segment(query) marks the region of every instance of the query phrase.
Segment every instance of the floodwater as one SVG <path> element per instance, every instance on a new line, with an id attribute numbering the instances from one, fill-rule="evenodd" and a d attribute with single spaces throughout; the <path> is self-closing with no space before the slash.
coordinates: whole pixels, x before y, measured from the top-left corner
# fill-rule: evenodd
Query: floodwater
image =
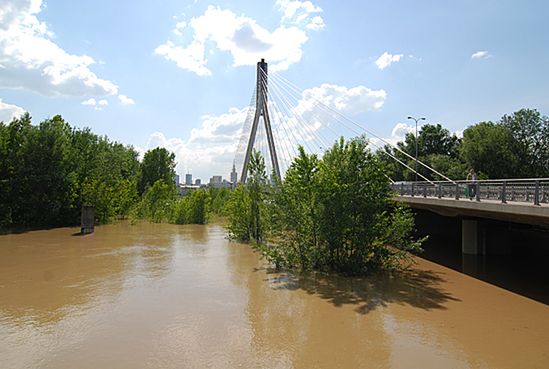
<path id="1" fill-rule="evenodd" d="M 412 271 L 404 275 L 351 279 L 316 274 L 300 275 L 273 273 L 248 246 L 229 242 L 221 225 L 183 226 L 160 224 L 121 224 L 97 227 L 94 234 L 81 237 L 72 235 L 78 229 L 66 228 L 0 236 L 0 368 L 417 368 L 549 368 L 549 306 L 420 258 Z"/>

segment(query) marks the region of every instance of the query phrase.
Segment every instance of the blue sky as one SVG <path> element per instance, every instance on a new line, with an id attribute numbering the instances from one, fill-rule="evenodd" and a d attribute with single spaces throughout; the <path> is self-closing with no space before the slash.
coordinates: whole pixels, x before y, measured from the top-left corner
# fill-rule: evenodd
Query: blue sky
<path id="1" fill-rule="evenodd" d="M 254 87 L 256 63 L 260 57 L 266 57 L 270 70 L 306 91 L 296 105 L 307 103 L 307 97 L 321 100 L 381 137 L 394 142 L 411 129 L 407 115 L 425 116 L 428 123 L 440 123 L 456 133 L 481 120 L 494 120 L 525 106 L 549 115 L 549 33 L 546 28 L 549 5 L 546 1 L 299 1 L 295 0 L 210 2 L 204 1 L 80 1 L 0 0 L 0 119 L 7 120 L 28 110 L 36 122 L 59 113 L 74 126 L 91 128 L 94 132 L 133 146 L 142 152 L 156 146 L 164 146 L 176 153 L 179 174 L 189 171 L 205 180 L 216 173 L 227 177 L 234 158 L 240 132 Z M 350 135 L 332 124 L 332 132 Z"/>

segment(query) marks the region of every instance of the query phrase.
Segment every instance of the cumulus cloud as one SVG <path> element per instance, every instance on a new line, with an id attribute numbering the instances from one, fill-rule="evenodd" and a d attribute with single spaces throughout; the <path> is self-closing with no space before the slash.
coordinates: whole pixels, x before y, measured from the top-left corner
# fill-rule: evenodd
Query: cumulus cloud
<path id="1" fill-rule="evenodd" d="M 264 58 L 268 60 L 273 71 L 286 70 L 291 65 L 300 61 L 303 53 L 302 48 L 308 39 L 307 30 L 316 31 L 324 28 L 324 21 L 319 15 L 315 15 L 323 10 L 308 1 L 278 0 L 276 4 L 278 8 L 283 14 L 280 24 L 277 28 L 271 31 L 258 24 L 256 20 L 244 15 L 238 15 L 230 10 L 210 5 L 202 15 L 191 18 L 188 22 L 182 21 L 177 23 L 172 33 L 182 37 L 181 29 L 190 28 L 192 35 L 192 39 L 182 45 L 171 40 L 167 41 L 156 48 L 154 52 L 175 63 L 180 68 L 191 71 L 200 76 L 208 76 L 213 74 L 208 66 L 207 54 L 217 50 L 230 53 L 235 67 L 255 64 L 259 59 Z"/>
<path id="2" fill-rule="evenodd" d="M 277 0 L 276 5 L 283 14 L 282 18 L 282 22 L 287 22 L 295 24 L 304 25 L 307 29 L 318 30 L 323 29 L 325 25 L 322 17 L 314 14 L 319 13 L 323 11 L 320 7 L 315 5 L 310 1 L 288 0 Z"/>
<path id="3" fill-rule="evenodd" d="M 82 105 L 90 106 L 94 107 L 94 109 L 98 111 L 102 110 L 102 107 L 106 106 L 109 104 L 108 100 L 104 99 L 97 100 L 94 98 L 90 98 L 81 102 Z"/>
<path id="4" fill-rule="evenodd" d="M 15 118 L 19 118 L 21 115 L 25 113 L 25 110 L 19 106 L 6 103 L 3 102 L 1 98 L 0 99 L 0 122 L 9 122 L 13 120 Z"/>
<path id="5" fill-rule="evenodd" d="M 378 58 L 375 62 L 375 63 L 378 68 L 378 69 L 382 70 L 388 67 L 392 64 L 400 61 L 403 56 L 403 54 L 397 54 L 393 55 L 386 51 L 380 56 Z"/>
<path id="6" fill-rule="evenodd" d="M 97 101 L 93 98 L 90 98 L 81 102 L 82 105 L 92 106 L 96 106 L 97 105 Z"/>
<path id="7" fill-rule="evenodd" d="M 131 98 L 130 98 L 125 95 L 121 94 L 119 95 L 118 96 L 119 100 L 122 105 L 135 105 L 135 101 Z"/>
<path id="8" fill-rule="evenodd" d="M 52 41 L 52 33 L 44 22 L 40 21 L 37 17 L 42 8 L 42 0 L 1 0 L 0 5 L 0 63 L 3 71 L 0 75 L 0 87 L 8 88 L 27 89 L 46 95 L 69 95 L 73 96 L 117 94 L 119 86 L 108 80 L 99 78 L 89 67 L 95 63 L 94 59 L 86 55 L 78 55 L 70 54 Z"/>
<path id="9" fill-rule="evenodd" d="M 493 56 L 487 51 L 483 50 L 482 51 L 478 51 L 474 53 L 471 55 L 471 59 L 487 59 Z"/>
<path id="10" fill-rule="evenodd" d="M 385 137 L 379 138 L 375 137 L 369 138 L 369 142 L 374 146 L 374 149 L 378 148 L 382 148 L 384 146 L 388 143 L 394 146 L 400 141 L 404 141 L 406 134 L 411 133 L 415 133 L 415 125 L 410 125 L 403 123 L 397 123 L 393 128 L 389 137 Z M 421 123 L 417 126 L 419 127 L 422 125 Z"/>
<path id="11" fill-rule="evenodd" d="M 362 112 L 378 110 L 382 107 L 386 99 L 387 95 L 386 91 L 382 89 L 378 90 L 373 90 L 361 85 L 351 88 L 330 84 L 323 84 L 320 86 L 307 89 L 302 92 L 302 97 L 295 109 L 294 112 L 299 115 L 312 111 L 319 102 L 329 107 L 338 111 L 342 114 L 348 116 L 352 116 Z"/>
<path id="12" fill-rule="evenodd" d="M 160 132 L 156 132 L 151 135 L 147 144 L 147 149 L 158 147 L 164 147 L 176 154 L 177 172 L 182 173 L 189 171 L 207 181 L 206 176 L 219 175 L 227 177 L 234 159 L 242 130 L 248 111 L 248 107 L 240 109 L 231 107 L 228 112 L 218 115 L 205 115 L 201 117 L 200 127 L 192 129 L 190 136 L 187 140 L 175 137 L 169 138 Z"/>

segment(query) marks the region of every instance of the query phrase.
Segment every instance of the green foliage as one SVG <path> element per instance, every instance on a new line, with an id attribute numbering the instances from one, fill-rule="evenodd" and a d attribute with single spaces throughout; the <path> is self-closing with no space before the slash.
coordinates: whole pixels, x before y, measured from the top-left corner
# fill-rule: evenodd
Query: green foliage
<path id="1" fill-rule="evenodd" d="M 248 179 L 246 185 L 239 185 L 232 192 L 227 202 L 226 208 L 226 212 L 229 222 L 228 226 L 229 232 L 232 237 L 241 241 L 247 241 L 251 240 L 257 243 L 261 243 L 268 226 L 268 215 L 267 203 L 269 198 L 270 186 L 268 185 L 264 159 L 259 151 L 254 150 L 250 158 Z"/>
<path id="2" fill-rule="evenodd" d="M 434 125 L 426 124 L 419 129 L 418 136 L 418 160 L 432 167 L 443 174 L 451 178 L 456 179 L 464 178 L 467 168 L 463 171 L 463 166 L 458 156 L 459 147 L 461 143 L 460 139 L 439 124 Z M 377 156 L 383 161 L 392 174 L 392 178 L 397 181 L 406 180 L 415 180 L 415 174 L 413 170 L 408 169 L 390 157 L 387 153 L 391 154 L 414 170 L 415 168 L 415 157 L 416 143 L 415 134 L 411 133 L 407 133 L 404 141 L 398 142 L 397 147 L 411 157 L 407 156 L 393 147 L 387 146 L 382 150 L 378 152 Z M 418 165 L 418 172 L 424 176 L 432 180 L 441 180 L 444 179 L 440 177 L 421 165 Z M 449 159 L 442 162 L 441 157 Z M 441 170 L 436 166 L 439 165 Z M 455 177 L 450 175 L 458 175 Z"/>
<path id="3" fill-rule="evenodd" d="M 200 189 L 201 190 L 193 191 L 187 196 L 177 199 L 174 204 L 173 218 L 173 222 L 177 224 L 203 224 L 207 223 L 211 199 L 209 191 Z"/>
<path id="4" fill-rule="evenodd" d="M 249 191 L 246 185 L 240 183 L 231 193 L 226 205 L 226 213 L 228 216 L 228 223 L 227 228 L 231 237 L 237 240 L 245 242 L 250 241 L 252 232 L 251 207 L 251 201 Z"/>
<path id="5" fill-rule="evenodd" d="M 141 171 L 138 183 L 138 193 L 141 195 L 151 186 L 159 180 L 163 180 L 165 183 L 174 182 L 175 174 L 175 155 L 164 148 L 155 148 L 155 149 L 147 151 L 144 156 L 141 165 Z"/>
<path id="6" fill-rule="evenodd" d="M 501 119 L 500 124 L 509 131 L 514 140 L 514 144 L 512 148 L 516 155 L 521 159 L 517 169 L 517 175 L 521 177 L 549 177 L 549 118 L 544 116 L 535 110 L 529 109 L 522 109 L 509 116 L 505 114 Z"/>
<path id="7" fill-rule="evenodd" d="M 383 162 L 370 152 L 364 137 L 348 141 L 340 140 L 320 158 L 306 154 L 302 147 L 287 172 L 285 179 L 272 187 L 267 184 L 261 158 L 256 152 L 250 164 L 250 180 L 233 191 L 228 203 L 229 229 L 232 236 L 240 240 L 253 242 L 275 266 L 305 269 L 330 270 L 347 274 L 365 274 L 381 269 L 398 268 L 406 255 L 406 251 L 419 250 L 421 241 L 412 240 L 413 218 L 409 212 L 394 206 L 388 180 L 385 176 Z M 255 230 L 260 223 L 260 231 Z"/>
<path id="8" fill-rule="evenodd" d="M 159 179 L 154 183 L 152 187 L 148 187 L 146 191 L 143 195 L 141 201 L 138 206 L 138 212 L 139 217 L 155 222 L 167 222 L 173 218 L 174 205 L 176 200 L 176 189 L 173 181 L 167 182 L 161 179 Z"/>
<path id="9" fill-rule="evenodd" d="M 208 190 L 211 202 L 210 200 L 210 211 L 214 214 L 220 216 L 226 216 L 226 204 L 228 200 L 231 193 L 229 189 L 225 188 L 218 188 L 212 187 Z"/>
<path id="10" fill-rule="evenodd" d="M 497 122 L 481 122 L 468 127 L 464 132 L 463 138 L 459 139 L 439 124 L 422 126 L 418 133 L 418 159 L 451 179 L 465 179 L 468 168 L 475 168 L 480 178 L 540 178 L 549 176 L 549 118 L 532 109 L 522 109 L 510 115 L 505 115 Z M 392 147 L 388 146 L 376 153 L 379 159 L 385 162 L 393 180 L 399 181 L 415 179 L 414 171 L 406 168 L 388 155 L 392 155 L 413 169 L 415 168 L 415 154 L 416 142 L 414 134 L 408 133 L 403 141 L 397 143 L 397 147 L 412 157 L 408 157 Z M 442 180 L 442 178 L 419 164 L 418 173 L 432 180 Z"/>
<path id="11" fill-rule="evenodd" d="M 501 125 L 490 122 L 482 122 L 468 128 L 464 132 L 464 136 L 460 150 L 463 161 L 480 172 L 484 173 L 490 178 L 516 178 L 518 174 L 520 158 L 513 149 L 514 145 L 514 140 L 508 129 Z"/>
<path id="12" fill-rule="evenodd" d="M 79 223 L 82 203 L 96 205 L 98 221 L 103 222 L 115 217 L 125 216 L 136 201 L 136 184 L 138 164 L 137 154 L 133 149 L 96 136 L 87 129 L 79 130 L 73 129 L 59 116 L 48 119 L 36 126 L 31 124 L 31 116 L 26 114 L 8 124 L 0 123 L 0 228 L 74 225 Z"/>

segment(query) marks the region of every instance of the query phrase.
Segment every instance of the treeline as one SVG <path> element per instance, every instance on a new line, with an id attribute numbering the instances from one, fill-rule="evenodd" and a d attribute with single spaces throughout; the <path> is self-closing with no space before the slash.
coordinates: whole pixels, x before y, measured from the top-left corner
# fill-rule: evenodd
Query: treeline
<path id="1" fill-rule="evenodd" d="M 307 154 L 302 147 L 282 180 L 275 183 L 268 182 L 264 160 L 258 152 L 252 154 L 249 167 L 248 182 L 240 185 L 232 192 L 227 203 L 228 228 L 232 237 L 241 241 L 250 241 L 277 267 L 296 268 L 307 270 L 321 270 L 356 275 L 365 274 L 381 269 L 391 269 L 401 267 L 409 257 L 408 251 L 418 251 L 422 242 L 412 238 L 414 219 L 411 212 L 393 202 L 388 178 L 385 174 L 386 163 L 370 151 L 364 138 L 356 138 L 348 141 L 340 140 L 321 157 Z"/>
<path id="2" fill-rule="evenodd" d="M 482 179 L 488 179 L 549 177 L 549 118 L 532 109 L 522 109 L 510 115 L 505 115 L 497 122 L 486 121 L 470 126 L 464 130 L 462 139 L 458 137 L 439 124 L 433 125 L 427 124 L 421 127 L 417 138 L 418 159 L 451 179 L 465 179 L 468 169 L 473 167 Z M 414 172 L 398 163 L 386 153 L 390 153 L 413 169 L 415 168 L 416 139 L 414 133 L 407 133 L 404 141 L 397 143 L 398 148 L 410 155 L 413 158 L 408 157 L 392 147 L 387 146 L 378 153 L 379 158 L 386 163 L 394 180 L 415 180 Z M 420 164 L 417 171 L 431 180 L 441 180 L 441 178 Z"/>
<path id="3" fill-rule="evenodd" d="M 178 198 L 174 179 L 175 157 L 165 149 L 159 148 L 148 151 L 140 163 L 138 153 L 130 146 L 125 146 L 94 134 L 88 128 L 80 129 L 73 128 L 59 115 L 33 126 L 29 113 L 8 123 L 0 122 L 0 230 L 19 228 L 53 227 L 79 224 L 82 204 L 95 205 L 97 221 L 104 223 L 117 218 L 143 218 L 155 221 L 170 221 L 180 223 L 206 223 L 209 206 L 219 210 L 219 205 L 209 203 L 217 198 L 206 191 L 200 191 L 185 199 Z"/>

